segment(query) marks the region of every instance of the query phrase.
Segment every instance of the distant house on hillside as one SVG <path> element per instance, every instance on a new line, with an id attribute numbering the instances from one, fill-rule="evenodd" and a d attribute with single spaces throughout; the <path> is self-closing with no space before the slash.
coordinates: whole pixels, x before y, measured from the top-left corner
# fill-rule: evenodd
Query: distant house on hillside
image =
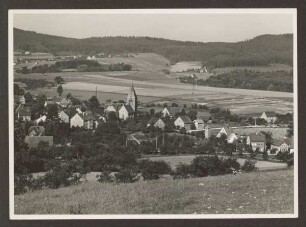
<path id="1" fill-rule="evenodd" d="M 135 112 L 131 105 L 124 105 L 126 104 L 122 105 L 122 106 L 119 111 L 119 118 L 123 120 L 127 120 L 129 118 L 133 118 L 135 116 Z"/>
<path id="2" fill-rule="evenodd" d="M 49 146 L 53 146 L 53 136 L 26 136 L 25 139 L 25 143 L 27 143 L 28 144 L 30 148 L 37 148 L 40 143 L 45 143 Z"/>
<path id="3" fill-rule="evenodd" d="M 70 100 L 69 100 L 64 97 L 58 96 L 57 98 L 56 95 L 53 99 L 54 103 L 61 107 L 65 108 L 69 106 L 70 104 L 71 106 L 71 104 Z"/>
<path id="4" fill-rule="evenodd" d="M 251 145 L 253 151 L 255 151 L 258 147 L 260 152 L 264 152 L 266 147 L 266 138 L 264 134 L 259 132 L 260 133 L 253 133 L 248 135 L 247 138 L 246 143 L 249 145 Z"/>
<path id="5" fill-rule="evenodd" d="M 277 121 L 277 116 L 275 112 L 263 112 L 261 116 L 260 117 L 260 118 L 265 120 L 269 123 L 275 123 L 276 119 Z"/>
<path id="6" fill-rule="evenodd" d="M 181 128 L 185 128 L 186 130 L 190 130 L 191 128 L 191 124 L 193 123 L 188 116 L 181 116 L 177 118 L 174 123 L 175 126 Z"/>
<path id="7" fill-rule="evenodd" d="M 204 121 L 200 118 L 198 118 L 193 121 L 193 122 L 196 128 L 196 130 L 204 130 Z"/>
<path id="8" fill-rule="evenodd" d="M 161 129 L 164 129 L 165 128 L 165 124 L 163 120 L 160 118 L 156 117 L 152 117 L 147 124 L 147 128 L 148 127 L 152 125 L 155 127 L 157 127 Z"/>

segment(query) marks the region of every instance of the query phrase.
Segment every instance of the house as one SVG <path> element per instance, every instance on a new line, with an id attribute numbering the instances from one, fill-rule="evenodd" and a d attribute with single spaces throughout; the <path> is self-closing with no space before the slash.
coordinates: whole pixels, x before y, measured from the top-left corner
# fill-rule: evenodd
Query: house
<path id="1" fill-rule="evenodd" d="M 69 106 L 70 104 L 71 106 L 71 104 L 70 100 L 69 100 L 64 97 L 58 96 L 57 98 L 56 95 L 53 99 L 53 100 L 55 103 L 56 104 L 61 107 L 65 108 Z"/>
<path id="2" fill-rule="evenodd" d="M 49 107 L 56 104 L 55 103 L 53 100 L 46 100 L 44 104 L 45 107 Z"/>
<path id="3" fill-rule="evenodd" d="M 196 130 L 200 130 L 198 131 L 203 130 L 204 130 L 204 122 L 201 118 L 197 118 L 197 119 L 193 121 L 194 124 L 196 128 Z"/>
<path id="4" fill-rule="evenodd" d="M 17 113 L 17 117 L 18 119 L 22 119 L 24 121 L 30 121 L 31 119 L 31 113 L 30 109 L 23 107 L 22 107 L 18 109 Z"/>
<path id="5" fill-rule="evenodd" d="M 42 126 L 31 126 L 28 130 L 28 136 L 44 136 L 45 134 L 45 128 Z"/>
<path id="6" fill-rule="evenodd" d="M 238 140 L 238 136 L 234 133 L 230 133 L 227 137 L 228 144 L 229 143 L 231 144 Z"/>
<path id="7" fill-rule="evenodd" d="M 277 121 L 277 116 L 275 112 L 263 112 L 261 116 L 259 118 L 266 120 L 268 123 L 275 123 L 276 119 Z"/>
<path id="8" fill-rule="evenodd" d="M 203 120 L 205 124 L 206 123 L 212 123 L 213 119 L 211 114 L 209 112 L 205 111 L 198 111 L 197 114 L 197 118 L 199 118 Z"/>
<path id="9" fill-rule="evenodd" d="M 14 95 L 14 100 L 16 104 L 20 104 L 24 105 L 25 103 L 25 99 L 24 95 L 16 95 L 15 97 Z"/>
<path id="10" fill-rule="evenodd" d="M 186 130 L 190 130 L 191 128 L 191 124 L 193 123 L 188 116 L 180 116 L 175 120 L 174 124 L 175 126 L 181 128 L 185 128 Z"/>
<path id="11" fill-rule="evenodd" d="M 29 146 L 29 148 L 37 148 L 40 143 L 45 143 L 49 145 L 47 146 L 53 146 L 53 136 L 26 136 L 25 139 L 25 144 L 26 142 Z"/>
<path id="12" fill-rule="evenodd" d="M 70 128 L 75 127 L 84 127 L 86 129 L 94 129 L 95 127 L 94 123 L 96 120 L 93 116 L 92 114 L 83 112 L 85 113 L 81 114 L 77 113 L 70 119 Z"/>
<path id="13" fill-rule="evenodd" d="M 286 138 L 282 140 L 280 140 L 274 139 L 272 143 L 271 144 L 271 148 L 269 152 L 270 155 L 276 155 L 279 151 L 284 152 L 290 151 L 291 143 L 290 139 Z"/>
<path id="14" fill-rule="evenodd" d="M 62 111 L 60 111 L 58 116 L 61 121 L 65 123 L 69 123 L 70 117 L 68 111 L 60 110 Z"/>
<path id="15" fill-rule="evenodd" d="M 47 117 L 48 116 L 45 115 L 41 116 L 37 119 L 35 121 L 37 124 L 41 122 L 45 122 L 47 118 Z"/>
<path id="16" fill-rule="evenodd" d="M 127 120 L 127 119 L 135 116 L 135 112 L 131 105 L 127 105 L 126 104 L 122 105 L 122 106 L 119 111 L 119 118 L 123 120 Z"/>
<path id="17" fill-rule="evenodd" d="M 168 116 L 169 117 L 174 118 L 176 115 L 177 114 L 182 112 L 184 108 L 178 107 L 166 107 L 161 111 L 161 115 L 163 119 L 164 118 Z"/>
<path id="18" fill-rule="evenodd" d="M 266 138 L 264 134 L 260 132 L 256 132 L 256 133 L 249 134 L 246 141 L 247 145 L 251 145 L 253 151 L 255 151 L 258 147 L 260 152 L 264 152 L 266 147 Z"/>
<path id="19" fill-rule="evenodd" d="M 105 113 L 110 112 L 116 112 L 117 111 L 115 107 L 113 105 L 109 105 L 105 110 Z"/>
<path id="20" fill-rule="evenodd" d="M 155 127 L 159 128 L 164 130 L 165 126 L 165 125 L 164 121 L 160 118 L 156 117 L 152 117 L 149 121 L 147 125 L 147 127 L 151 126 L 152 125 Z"/>

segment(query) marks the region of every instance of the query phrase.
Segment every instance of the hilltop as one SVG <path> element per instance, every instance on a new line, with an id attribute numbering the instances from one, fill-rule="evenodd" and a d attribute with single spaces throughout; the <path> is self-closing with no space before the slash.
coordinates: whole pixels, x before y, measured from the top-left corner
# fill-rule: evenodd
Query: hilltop
<path id="1" fill-rule="evenodd" d="M 181 61 L 199 61 L 203 64 L 211 68 L 234 66 L 263 66 L 278 63 L 292 65 L 293 59 L 293 34 L 271 35 L 262 35 L 249 40 L 233 43 L 218 42 L 214 43 L 190 42 L 178 41 L 159 38 L 143 37 L 124 37 L 120 36 L 114 37 L 94 37 L 82 39 L 69 38 L 44 34 L 14 28 L 14 50 L 25 50 L 33 52 L 48 52 L 56 55 L 67 54 L 94 54 L 102 52 L 106 54 L 133 53 L 146 53 L 151 52 L 161 55 L 170 60 L 171 64 Z"/>

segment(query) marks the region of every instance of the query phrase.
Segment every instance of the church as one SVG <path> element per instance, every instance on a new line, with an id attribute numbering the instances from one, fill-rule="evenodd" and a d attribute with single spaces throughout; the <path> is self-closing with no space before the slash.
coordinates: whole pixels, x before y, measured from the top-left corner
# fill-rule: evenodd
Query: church
<path id="1" fill-rule="evenodd" d="M 120 108 L 119 113 L 119 118 L 123 120 L 127 120 L 129 118 L 133 118 L 137 116 L 137 108 L 138 102 L 136 92 L 132 81 L 132 84 L 129 90 L 127 97 L 127 102 Z"/>

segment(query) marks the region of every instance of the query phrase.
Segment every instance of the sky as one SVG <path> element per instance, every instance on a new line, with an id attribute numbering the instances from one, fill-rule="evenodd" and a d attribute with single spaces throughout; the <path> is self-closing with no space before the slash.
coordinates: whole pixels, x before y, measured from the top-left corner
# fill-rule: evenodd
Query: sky
<path id="1" fill-rule="evenodd" d="M 46 13 L 22 13 L 18 12 L 13 15 L 13 26 L 25 30 L 35 31 L 39 33 L 75 38 L 81 38 L 111 36 L 146 36 L 176 40 L 186 41 L 209 42 L 235 42 L 253 38 L 259 35 L 266 34 L 276 34 L 293 33 L 293 15 L 285 12 L 275 13 L 216 13 L 194 13 L 183 14 L 172 12 L 171 14 L 163 13 L 143 13 L 139 14 L 131 13 L 126 14 L 122 13 L 97 13 L 93 14 L 85 13 L 80 14 L 72 13 L 54 13 L 50 14 Z"/>

